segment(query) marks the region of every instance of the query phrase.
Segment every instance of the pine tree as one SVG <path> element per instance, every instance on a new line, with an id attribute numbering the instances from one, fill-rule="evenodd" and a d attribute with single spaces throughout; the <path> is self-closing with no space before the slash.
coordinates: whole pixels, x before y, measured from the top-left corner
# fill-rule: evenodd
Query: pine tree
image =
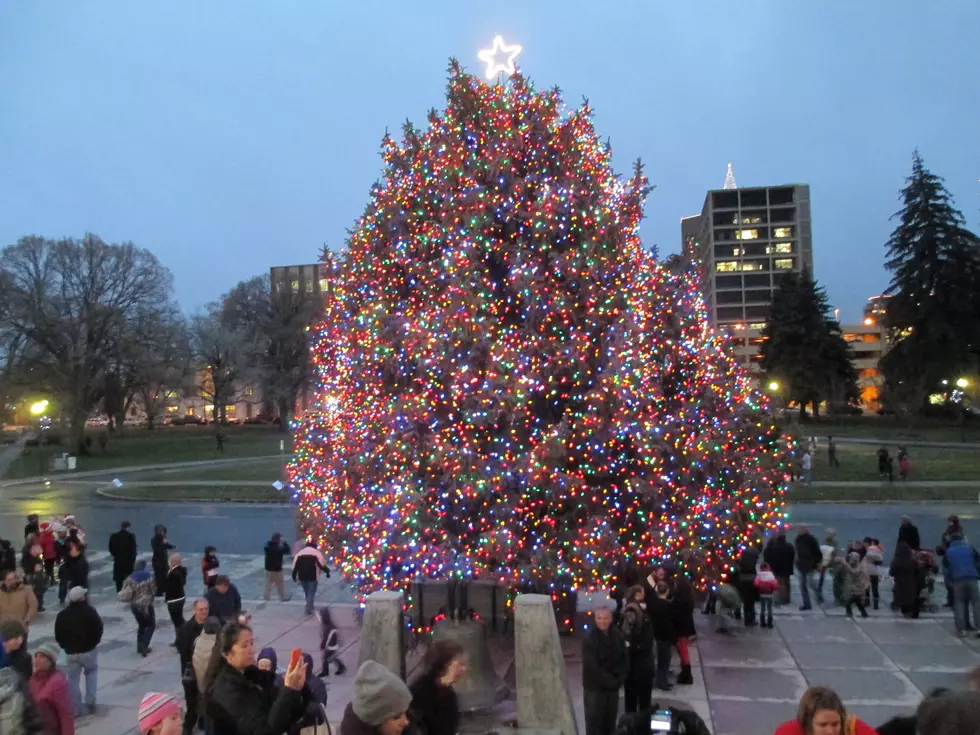
<path id="1" fill-rule="evenodd" d="M 779 382 L 786 399 L 799 404 L 802 417 L 808 404 L 812 404 L 815 415 L 819 402 L 826 400 L 833 406 L 858 400 L 857 375 L 837 321 L 830 316 L 831 311 L 825 290 L 817 285 L 807 269 L 799 274 L 786 274 L 774 293 L 770 315 L 763 332 L 761 367 L 766 376 Z"/>
<path id="2" fill-rule="evenodd" d="M 901 194 L 903 208 L 893 216 L 900 221 L 887 242 L 888 258 L 885 265 L 893 276 L 887 292 L 891 296 L 887 310 L 887 324 L 896 344 L 881 362 L 890 395 L 904 395 L 912 410 L 921 409 L 928 394 L 938 389 L 941 382 L 974 368 L 980 346 L 980 307 L 976 285 L 980 276 L 980 240 L 965 228 L 963 216 L 954 206 L 941 178 L 928 171 L 917 150 L 913 157 L 912 171 Z"/>
<path id="3" fill-rule="evenodd" d="M 565 578 L 580 586 L 595 587 L 607 580 L 616 563 L 678 562 L 704 585 L 724 579 L 743 545 L 780 522 L 784 474 L 763 406 L 721 339 L 708 326 L 704 307 L 689 277 L 666 273 L 640 243 L 638 228 L 648 184 L 639 164 L 627 180 L 612 172 L 609 148 L 598 141 L 588 103 L 564 116 L 558 91 L 538 92 L 519 74 L 504 85 L 488 85 L 451 63 L 446 111 L 430 113 L 425 132 L 406 124 L 402 144 L 383 139 L 384 173 L 337 263 L 325 315 L 313 348 L 318 410 L 300 421 L 289 477 L 308 531 L 326 544 L 347 576 L 363 588 L 404 587 L 414 576 L 486 575 L 513 586 Z"/>

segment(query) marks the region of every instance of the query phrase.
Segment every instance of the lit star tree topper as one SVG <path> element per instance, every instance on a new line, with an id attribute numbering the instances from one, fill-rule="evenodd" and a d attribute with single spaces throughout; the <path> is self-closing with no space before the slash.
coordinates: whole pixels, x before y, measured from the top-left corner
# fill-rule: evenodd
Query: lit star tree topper
<path id="1" fill-rule="evenodd" d="M 315 333 L 311 352 L 316 378 L 315 410 L 298 420 L 288 473 L 306 531 L 324 545 L 345 576 L 364 591 L 406 588 L 413 579 L 482 576 L 515 588 L 564 580 L 583 589 L 603 589 L 616 569 L 659 562 L 678 564 L 702 587 L 728 579 L 740 551 L 783 521 L 781 503 L 787 472 L 766 405 L 734 359 L 727 341 L 711 329 L 692 276 L 670 274 L 642 245 L 638 229 L 649 186 L 640 166 L 624 177 L 613 171 L 610 148 L 599 140 L 588 104 L 566 113 L 558 90 L 538 91 L 518 72 L 504 85 L 493 85 L 465 72 L 452 62 L 445 110 L 430 112 L 425 130 L 406 123 L 402 141 L 383 139 L 384 169 L 330 276 L 323 321 Z"/>
<path id="2" fill-rule="evenodd" d="M 500 72 L 507 77 L 513 76 L 516 71 L 515 59 L 522 52 L 522 46 L 516 44 L 508 45 L 500 34 L 493 39 L 492 48 L 480 50 L 477 57 L 487 65 L 486 78 L 493 81 Z"/>

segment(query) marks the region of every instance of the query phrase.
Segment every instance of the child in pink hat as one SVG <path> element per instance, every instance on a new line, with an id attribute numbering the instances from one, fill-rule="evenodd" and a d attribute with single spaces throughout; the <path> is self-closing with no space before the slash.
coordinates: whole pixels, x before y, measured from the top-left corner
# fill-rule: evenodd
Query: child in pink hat
<path id="1" fill-rule="evenodd" d="M 182 708 L 180 703 L 170 694 L 150 692 L 144 696 L 140 705 L 138 714 L 139 730 L 142 735 L 180 735 L 182 730 Z"/>

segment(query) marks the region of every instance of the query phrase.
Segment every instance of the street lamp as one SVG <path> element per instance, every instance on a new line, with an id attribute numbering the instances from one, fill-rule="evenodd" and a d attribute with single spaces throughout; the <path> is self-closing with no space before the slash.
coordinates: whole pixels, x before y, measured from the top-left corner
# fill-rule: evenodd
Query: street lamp
<path id="1" fill-rule="evenodd" d="M 776 381 L 771 381 L 768 385 L 769 390 L 773 392 L 777 392 L 780 388 L 780 384 Z"/>
<path id="2" fill-rule="evenodd" d="M 44 414 L 47 409 L 49 405 L 49 400 L 42 400 L 31 405 L 30 411 L 33 416 L 40 416 Z"/>
<path id="3" fill-rule="evenodd" d="M 956 386 L 961 389 L 968 388 L 969 382 L 966 378 L 959 378 L 956 382 Z"/>

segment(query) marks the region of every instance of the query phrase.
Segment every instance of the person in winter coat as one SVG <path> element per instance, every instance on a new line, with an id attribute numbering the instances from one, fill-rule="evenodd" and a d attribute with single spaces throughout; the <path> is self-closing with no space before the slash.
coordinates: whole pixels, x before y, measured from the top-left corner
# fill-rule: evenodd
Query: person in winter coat
<path id="1" fill-rule="evenodd" d="M 869 578 L 869 589 L 865 597 L 865 607 L 872 605 L 874 610 L 879 610 L 879 585 L 884 556 L 884 551 L 877 538 L 869 538 L 865 540 L 867 549 L 863 563 Z"/>
<path id="2" fill-rule="evenodd" d="M 184 728 L 189 734 L 199 722 L 198 707 L 199 692 L 193 664 L 193 657 L 196 641 L 203 632 L 209 613 L 208 604 L 205 600 L 200 599 L 195 601 L 192 607 L 192 617 L 188 620 L 177 630 L 175 640 L 175 647 L 178 652 L 181 678 L 185 699 L 185 711 Z"/>
<path id="3" fill-rule="evenodd" d="M 812 574 L 819 568 L 822 559 L 822 555 L 819 544 L 806 526 L 800 526 L 795 543 L 796 555 L 796 566 L 799 572 L 802 600 L 801 611 L 812 609 L 810 594 L 810 582 Z"/>
<path id="4" fill-rule="evenodd" d="M 899 544 L 904 542 L 909 546 L 912 551 L 919 551 L 921 547 L 920 535 L 918 529 L 912 522 L 908 516 L 903 516 L 901 520 L 896 546 L 896 551 Z"/>
<path id="5" fill-rule="evenodd" d="M 31 697 L 43 723 L 42 735 L 75 735 L 75 721 L 67 679 L 56 666 L 59 650 L 54 644 L 46 643 L 37 647 L 34 656 L 34 670 L 29 683 Z"/>
<path id="6" fill-rule="evenodd" d="M 744 623 L 746 627 L 756 626 L 756 607 L 757 595 L 754 584 L 756 576 L 756 569 L 759 559 L 759 552 L 751 543 L 742 552 L 738 558 L 737 565 L 737 585 L 742 599 Z"/>
<path id="7" fill-rule="evenodd" d="M 117 593 L 121 590 L 125 579 L 134 571 L 137 554 L 137 542 L 129 521 L 122 521 L 119 530 L 110 535 L 109 539 L 108 550 L 113 559 L 113 577 Z"/>
<path id="8" fill-rule="evenodd" d="M 12 667 L 0 668 L 0 731 L 14 735 L 45 735 L 43 720 L 29 693 L 29 685 L 30 673 L 25 677 Z M 30 672 L 32 665 L 28 656 L 28 668 Z M 3 717 L 8 717 L 12 721 L 6 721 Z"/>
<path id="9" fill-rule="evenodd" d="M 595 610 L 595 623 L 582 640 L 582 676 L 586 735 L 607 735 L 614 730 L 616 724 L 620 689 L 624 684 L 628 671 L 627 649 L 621 633 L 612 627 L 612 611 L 606 607 Z"/>
<path id="10" fill-rule="evenodd" d="M 104 630 L 103 622 L 97 611 L 87 601 L 87 590 L 79 587 L 73 587 L 68 594 L 69 605 L 56 616 L 54 631 L 56 641 L 67 657 L 66 671 L 75 715 L 79 717 L 86 713 L 93 714 L 96 708 L 98 665 L 97 647 L 101 641 Z M 81 679 L 84 674 L 85 688 L 84 711 L 81 690 Z"/>
<path id="11" fill-rule="evenodd" d="M 56 583 L 54 571 L 58 558 L 55 534 L 51 522 L 42 522 L 40 525 L 39 540 L 43 553 L 45 573 L 47 578 L 48 586 L 52 586 Z"/>
<path id="12" fill-rule="evenodd" d="M 37 601 L 32 589 L 24 585 L 22 580 L 16 571 L 9 570 L 3 573 L 2 583 L 0 583 L 0 623 L 10 620 L 18 621 L 27 631 L 37 612 L 38 606 Z"/>
<path id="13" fill-rule="evenodd" d="M 39 542 L 38 534 L 32 533 L 27 536 L 22 552 L 21 562 L 25 583 L 32 588 L 38 603 L 38 612 L 44 612 L 44 597 L 48 584 L 44 566 L 43 549 Z"/>
<path id="14" fill-rule="evenodd" d="M 179 735 L 182 729 L 181 720 L 182 714 L 180 704 L 173 696 L 163 693 L 150 692 L 142 698 L 138 712 L 138 724 L 141 735 Z M 190 733 L 190 729 L 184 732 Z"/>
<path id="15" fill-rule="evenodd" d="M 89 565 L 84 555 L 84 547 L 77 543 L 69 541 L 67 545 L 67 553 L 60 570 L 59 589 L 59 601 L 63 604 L 70 589 L 75 587 L 88 588 Z"/>
<path id="16" fill-rule="evenodd" d="M 900 608 L 904 616 L 910 618 L 919 618 L 920 598 L 919 593 L 925 576 L 924 572 L 917 563 L 912 550 L 908 543 L 903 541 L 897 546 L 890 566 L 889 573 L 894 580 L 893 595 L 893 606 Z"/>
<path id="17" fill-rule="evenodd" d="M 208 617 L 200 634 L 194 642 L 192 656 L 192 665 L 198 691 L 197 710 L 201 718 L 206 717 L 206 712 L 204 698 L 204 685 L 208 666 L 222 626 L 220 621 L 214 617 Z"/>
<path id="18" fill-rule="evenodd" d="M 211 616 L 218 618 L 223 624 L 237 620 L 242 610 L 241 598 L 236 586 L 232 584 L 227 576 L 219 575 L 215 578 L 215 585 L 206 593 L 205 598 L 208 602 Z"/>
<path id="19" fill-rule="evenodd" d="M 268 602 L 271 598 L 271 590 L 274 585 L 281 601 L 285 602 L 291 598 L 285 592 L 283 577 L 283 558 L 290 552 L 289 545 L 282 538 L 281 533 L 275 532 L 265 547 L 265 577 L 264 600 Z"/>
<path id="20" fill-rule="evenodd" d="M 304 592 L 306 603 L 305 612 L 307 616 L 312 615 L 314 610 L 314 602 L 320 574 L 322 571 L 328 579 L 330 572 L 323 554 L 317 549 L 314 541 L 311 539 L 307 541 L 306 546 L 294 555 L 292 569 L 292 579 L 299 582 Z"/>
<path id="21" fill-rule="evenodd" d="M 621 626 L 628 652 L 628 672 L 624 683 L 625 709 L 626 713 L 648 710 L 651 706 L 655 669 L 655 648 L 653 624 L 647 611 L 647 605 L 645 601 L 645 591 L 642 585 L 635 585 L 628 590 L 626 596 L 626 605 L 623 613 Z"/>
<path id="22" fill-rule="evenodd" d="M 216 547 L 210 545 L 205 547 L 204 553 L 201 564 L 202 576 L 206 592 L 215 586 L 219 572 L 220 562 L 217 556 Z"/>
<path id="23" fill-rule="evenodd" d="M 176 546 L 169 542 L 165 525 L 160 524 L 154 527 L 154 534 L 151 539 L 152 561 L 152 567 L 155 585 L 156 595 L 164 595 L 166 590 L 166 579 L 169 567 L 169 554 Z"/>
<path id="24" fill-rule="evenodd" d="M 39 515 L 34 513 L 27 515 L 27 523 L 24 528 L 24 536 L 25 540 L 32 534 L 38 534 L 40 531 Z"/>
<path id="25" fill-rule="evenodd" d="M 682 666 L 677 678 L 677 685 L 694 685 L 690 656 L 689 644 L 694 641 L 696 634 L 694 619 L 694 612 L 696 605 L 695 592 L 694 587 L 684 573 L 675 572 L 671 578 L 673 585 L 673 592 L 671 600 L 674 631 L 676 638 L 675 646 Z"/>
<path id="26" fill-rule="evenodd" d="M 655 687 L 663 691 L 669 691 L 673 688 L 672 684 L 668 681 L 671 653 L 676 641 L 676 636 L 674 631 L 669 588 L 665 582 L 659 582 L 655 590 L 656 596 L 653 600 L 649 612 L 653 628 L 655 642 L 656 658 Z"/>
<path id="27" fill-rule="evenodd" d="M 954 617 L 958 635 L 963 636 L 967 634 L 967 624 L 971 608 L 974 622 L 980 621 L 980 587 L 978 587 L 980 556 L 975 548 L 964 540 L 961 533 L 953 533 L 950 538 L 950 543 L 945 551 L 943 562 L 947 587 L 953 588 Z"/>
<path id="28" fill-rule="evenodd" d="M 320 671 L 316 676 L 325 677 L 330 675 L 329 668 L 331 662 L 335 663 L 337 676 L 345 673 L 346 668 L 338 653 L 340 645 L 339 631 L 332 619 L 329 607 L 325 606 L 319 610 L 321 635 L 320 644 L 320 649 L 322 653 L 322 662 Z"/>
<path id="29" fill-rule="evenodd" d="M 25 642 L 27 631 L 21 623 L 13 620 L 8 620 L 0 624 L 0 668 L 9 667 L 17 671 L 25 681 L 31 677 L 33 664 L 32 658 L 26 649 Z"/>
<path id="30" fill-rule="evenodd" d="M 789 604 L 791 599 L 791 581 L 794 573 L 795 563 L 795 548 L 789 544 L 784 533 L 778 533 L 771 540 L 763 555 L 764 561 L 769 564 L 772 571 L 780 585 L 779 596 L 776 604 L 784 605 Z"/>
<path id="31" fill-rule="evenodd" d="M 137 652 L 145 658 L 151 650 L 150 645 L 156 625 L 154 605 L 154 600 L 156 593 L 154 577 L 146 568 L 146 561 L 141 559 L 137 561 L 134 571 L 125 581 L 122 589 L 119 594 L 119 599 L 124 602 L 129 602 L 131 611 L 137 623 Z"/>
<path id="32" fill-rule="evenodd" d="M 299 735 L 303 728 L 325 724 L 324 710 L 327 703 L 327 687 L 314 673 L 314 663 L 312 655 L 308 653 L 303 653 L 303 660 L 307 667 L 306 680 L 301 691 L 303 706 L 303 715 L 298 723 L 291 728 L 290 735 Z M 431 731 L 428 735 L 432 735 Z"/>
<path id="33" fill-rule="evenodd" d="M 345 708 L 338 735 L 401 735 L 409 725 L 408 712 L 412 699 L 412 693 L 401 679 L 381 664 L 372 660 L 367 660 L 361 664 L 355 676 L 353 698 Z"/>
<path id="34" fill-rule="evenodd" d="M 857 606 L 862 618 L 867 618 L 868 614 L 864 604 L 864 596 L 870 585 L 869 578 L 863 566 L 860 554 L 851 551 L 846 558 L 846 564 L 844 568 L 845 580 L 843 595 L 845 602 L 846 617 L 853 617 L 853 606 Z"/>
<path id="35" fill-rule="evenodd" d="M 822 735 L 826 734 L 841 735 L 876 735 L 875 730 L 865 723 L 847 714 L 840 697 L 831 689 L 817 686 L 808 688 L 801 697 L 796 719 L 785 723 L 776 729 L 774 735 Z"/>
<path id="36" fill-rule="evenodd" d="M 276 692 L 271 692 L 256 681 L 257 668 L 255 664 L 254 641 L 251 629 L 231 621 L 222 628 L 205 675 L 204 696 L 207 716 L 211 722 L 214 735 L 280 735 L 298 723 L 303 715 L 303 702 L 301 692 L 306 682 L 307 666 L 302 661 L 287 670 L 282 687 Z"/>
<path id="37" fill-rule="evenodd" d="M 10 541 L 0 538 L 0 570 L 12 569 L 16 569 L 17 565 L 16 556 L 16 551 Z"/>
<path id="38" fill-rule="evenodd" d="M 972 691 L 948 692 L 941 695 L 924 699 L 920 704 L 916 712 L 916 723 L 918 735 L 975 735 L 978 731 L 978 722 L 980 722 L 980 693 Z"/>
<path id="39" fill-rule="evenodd" d="M 427 650 L 423 664 L 423 673 L 409 686 L 412 694 L 411 710 L 428 735 L 455 735 L 459 732 L 460 713 L 457 695 L 453 687 L 466 673 L 466 657 L 462 647 L 458 642 L 450 640 L 440 640 L 432 643 Z"/>
<path id="40" fill-rule="evenodd" d="M 166 586 L 165 593 L 165 599 L 170 617 L 174 627 L 175 634 L 185 622 L 184 611 L 186 598 L 185 589 L 187 577 L 187 570 L 182 564 L 182 557 L 178 554 L 172 554 L 169 559 L 169 566 L 165 582 Z M 176 645 L 176 636 L 173 644 Z"/>
<path id="41" fill-rule="evenodd" d="M 838 543 L 834 529 L 828 527 L 825 531 L 825 539 L 824 543 L 820 545 L 821 559 L 819 570 L 819 577 L 816 591 L 818 604 L 823 604 L 824 600 L 824 596 L 823 591 L 825 578 L 828 571 L 832 569 L 838 553 Z"/>
<path id="42" fill-rule="evenodd" d="M 769 565 L 763 562 L 755 579 L 754 584 L 756 591 L 760 598 L 760 627 L 773 629 L 773 601 L 774 595 L 779 588 L 779 584 Z"/>
<path id="43" fill-rule="evenodd" d="M 939 544 L 936 549 L 937 555 L 944 556 L 947 549 L 951 543 L 953 535 L 957 534 L 965 538 L 965 534 L 962 528 L 959 517 L 956 514 L 948 516 L 947 526 L 942 535 Z M 946 606 L 952 608 L 954 605 L 954 593 L 952 585 L 946 585 L 947 600 Z M 969 617 L 967 615 L 966 624 L 967 631 L 971 629 Z"/>
<path id="44" fill-rule="evenodd" d="M 274 648 L 267 647 L 260 650 L 256 658 L 256 667 L 259 671 L 256 675 L 255 681 L 269 691 L 275 692 L 282 686 L 284 678 L 285 671 L 278 667 L 278 657 Z"/>

